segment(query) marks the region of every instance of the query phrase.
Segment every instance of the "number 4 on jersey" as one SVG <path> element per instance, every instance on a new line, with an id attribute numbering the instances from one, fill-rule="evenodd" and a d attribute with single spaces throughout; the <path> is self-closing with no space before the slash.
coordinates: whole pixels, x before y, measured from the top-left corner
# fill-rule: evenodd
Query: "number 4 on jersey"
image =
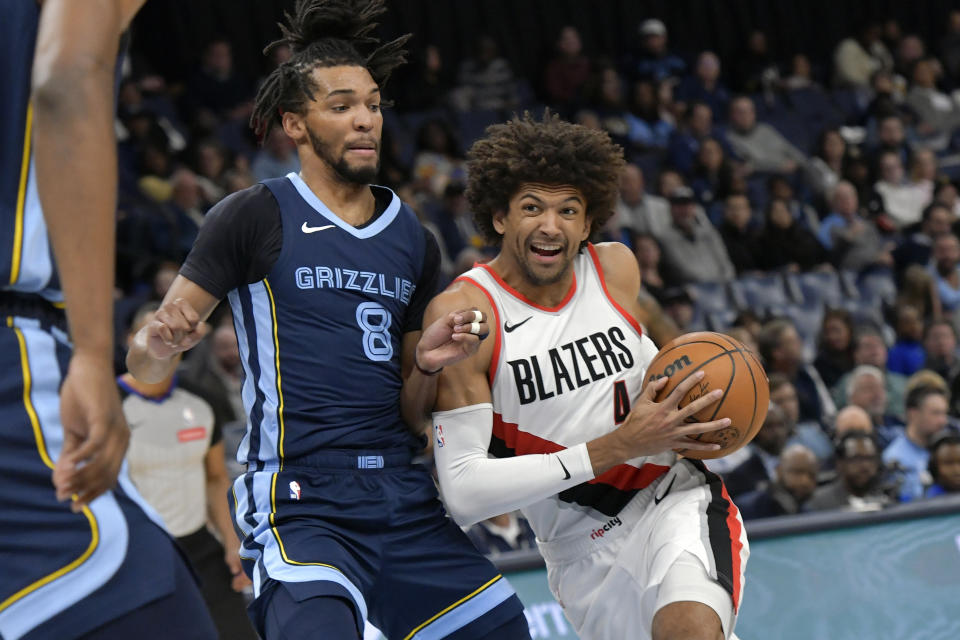
<path id="1" fill-rule="evenodd" d="M 615 424 L 620 424 L 626 419 L 630 412 L 630 399 L 627 390 L 625 381 L 619 380 L 614 383 L 613 391 L 614 409 L 614 418 Z"/>

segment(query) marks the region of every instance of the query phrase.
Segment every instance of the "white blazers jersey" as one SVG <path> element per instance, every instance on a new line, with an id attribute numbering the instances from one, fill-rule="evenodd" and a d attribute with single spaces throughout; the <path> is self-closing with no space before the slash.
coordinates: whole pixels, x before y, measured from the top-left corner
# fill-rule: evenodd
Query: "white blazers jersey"
<path id="1" fill-rule="evenodd" d="M 616 429 L 629 413 L 634 400 L 639 396 L 646 369 L 658 349 L 643 333 L 639 323 L 609 296 L 595 248 L 590 244 L 573 259 L 574 281 L 565 299 L 553 309 L 537 305 L 506 284 L 489 266 L 479 265 L 457 279 L 478 286 L 488 297 L 495 314 L 494 352 L 489 371 L 494 417 L 490 454 L 496 457 L 555 452 L 596 438 Z M 611 523 L 636 494 L 667 472 L 677 455 L 671 452 L 630 460 L 592 480 L 522 509 L 540 541 L 549 541 L 557 536 L 597 530 Z"/>

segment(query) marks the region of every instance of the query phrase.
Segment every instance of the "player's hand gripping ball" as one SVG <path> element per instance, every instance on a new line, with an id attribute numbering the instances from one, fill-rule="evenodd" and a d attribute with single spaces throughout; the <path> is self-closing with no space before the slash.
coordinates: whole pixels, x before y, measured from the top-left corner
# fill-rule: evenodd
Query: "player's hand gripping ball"
<path id="1" fill-rule="evenodd" d="M 646 371 L 644 386 L 661 377 L 667 376 L 671 379 L 657 394 L 656 401 L 663 401 L 682 380 L 700 370 L 704 371 L 704 378 L 679 402 L 679 408 L 716 389 L 723 389 L 724 393 L 720 400 L 688 418 L 688 422 L 708 422 L 726 417 L 731 420 L 730 426 L 720 430 L 689 436 L 699 441 L 721 444 L 721 449 L 714 451 L 693 451 L 682 449 L 676 451 L 687 457 L 703 459 L 723 457 L 739 449 L 752 440 L 765 420 L 769 402 L 768 379 L 758 357 L 737 340 L 723 334 L 712 332 L 695 332 L 679 336 L 662 347 Z"/>

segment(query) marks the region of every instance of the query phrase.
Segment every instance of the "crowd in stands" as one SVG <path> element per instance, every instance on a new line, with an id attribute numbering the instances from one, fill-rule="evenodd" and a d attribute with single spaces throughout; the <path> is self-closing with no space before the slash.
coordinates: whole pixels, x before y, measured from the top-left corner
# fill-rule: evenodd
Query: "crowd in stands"
<path id="1" fill-rule="evenodd" d="M 464 193 L 466 148 L 490 125 L 525 109 L 537 115 L 548 109 L 585 126 L 603 129 L 623 148 L 627 161 L 615 214 L 596 239 L 622 241 L 635 251 L 646 292 L 681 331 L 725 331 L 757 349 L 768 371 L 773 403 L 756 441 L 727 459 L 712 462 L 747 518 L 826 509 L 869 510 L 960 490 L 960 356 L 957 341 L 960 304 L 960 10 L 946 16 L 944 34 L 904 34 L 895 21 L 869 22 L 837 44 L 831 59 L 772 58 L 763 31 L 752 32 L 740 57 L 724 61 L 711 51 L 673 52 L 666 24 L 652 17 L 638 25 L 635 49 L 604 57 L 585 50 L 576 26 L 562 28 L 540 77 L 518 78 L 492 36 L 480 35 L 466 60 L 447 60 L 436 46 L 425 44 L 385 90 L 396 106 L 385 110 L 380 183 L 392 187 L 439 239 L 446 282 L 491 253 L 475 229 Z M 211 207 L 229 193 L 299 169 L 293 145 L 279 129 L 259 144 L 246 126 L 258 80 L 235 67 L 230 43 L 218 39 L 207 45 L 194 77 L 166 80 L 135 64 L 119 90 L 117 129 L 120 133 L 117 324 L 121 337 L 139 305 L 163 296 Z M 219 313 L 210 344 L 185 360 L 183 380 L 215 406 L 229 451 L 243 430 L 238 361 L 229 318 Z M 529 527 L 511 515 L 475 531 L 474 540 L 490 550 L 530 546 Z M 280 46 L 271 53 L 275 65 L 290 51 Z"/>

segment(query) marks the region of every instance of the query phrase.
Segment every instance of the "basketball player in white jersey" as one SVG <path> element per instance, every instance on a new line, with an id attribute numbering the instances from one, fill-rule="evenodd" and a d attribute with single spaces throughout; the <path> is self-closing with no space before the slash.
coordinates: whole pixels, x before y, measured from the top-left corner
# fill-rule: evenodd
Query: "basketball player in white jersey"
<path id="1" fill-rule="evenodd" d="M 547 565 L 550 588 L 583 640 L 638 638 L 722 639 L 732 637 L 749 549 L 741 520 L 721 481 L 697 460 L 679 459 L 673 449 L 715 450 L 716 446 L 697 442 L 688 436 L 728 425 L 727 419 L 690 424 L 692 414 L 717 401 L 720 391 L 706 393 L 680 410 L 676 403 L 703 378 L 700 372 L 690 376 L 661 404 L 652 399 L 667 379 L 654 381 L 641 391 L 645 370 L 658 350 L 637 322 L 640 273 L 633 254 L 620 243 L 589 245 L 590 230 L 601 227 L 612 212 L 623 152 L 605 134 L 548 117 L 542 123 L 525 118 L 494 127 L 470 150 L 468 195 L 479 229 L 501 248 L 495 259 L 464 274 L 430 304 L 424 322 L 429 323 L 452 310 L 475 307 L 490 321 L 491 334 L 475 356 L 446 367 L 440 376 L 434 426 L 434 448 L 442 491 L 449 512 L 462 526 L 520 507 L 531 523 Z"/>

